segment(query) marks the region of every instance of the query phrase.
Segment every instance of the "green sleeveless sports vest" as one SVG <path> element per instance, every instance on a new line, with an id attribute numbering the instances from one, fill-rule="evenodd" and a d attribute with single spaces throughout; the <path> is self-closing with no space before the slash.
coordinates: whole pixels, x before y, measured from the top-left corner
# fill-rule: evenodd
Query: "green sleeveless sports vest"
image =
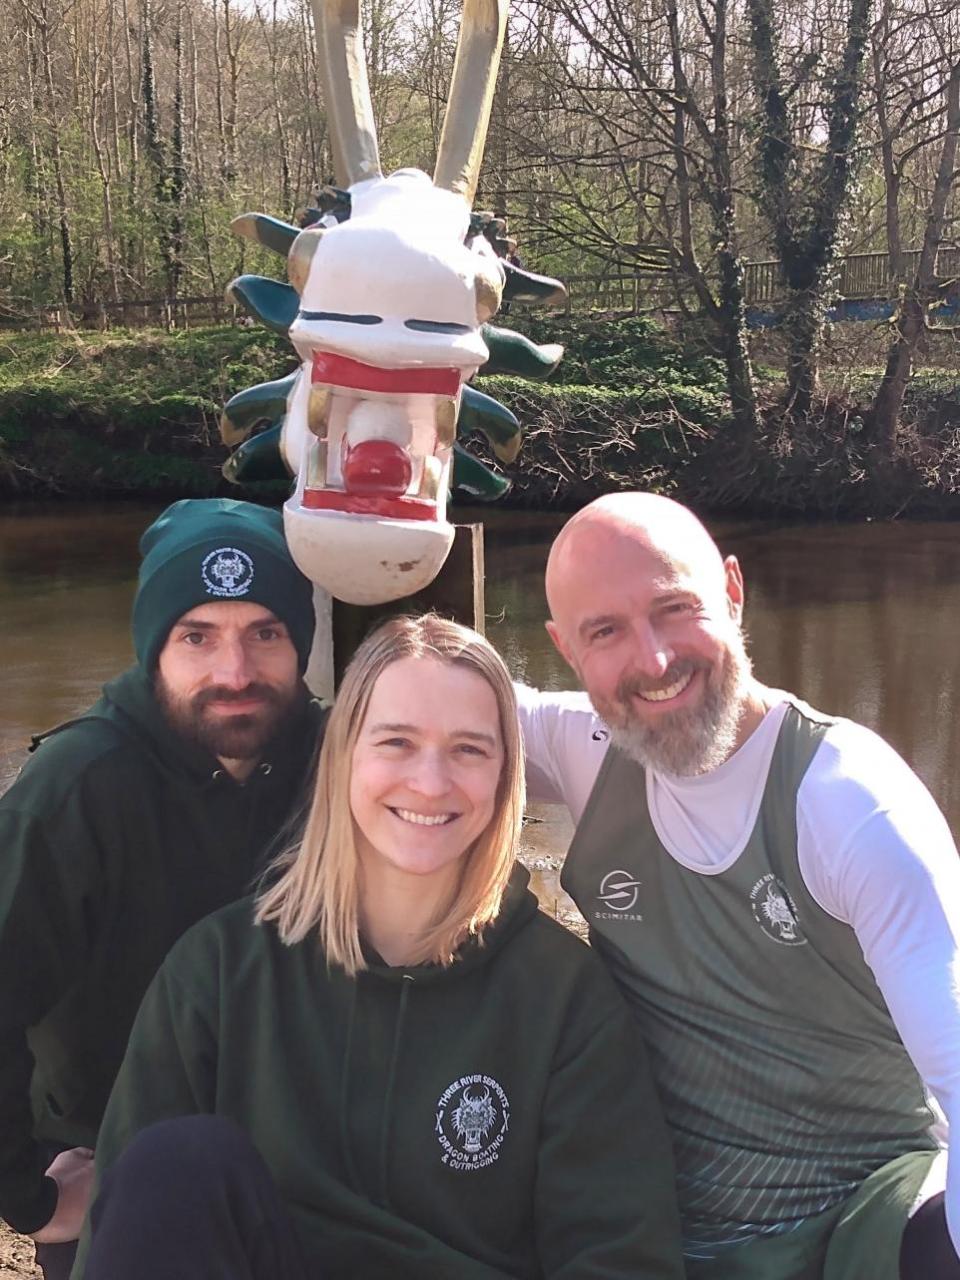
<path id="1" fill-rule="evenodd" d="M 799 702 L 789 705 L 781 727 L 755 827 L 742 854 L 728 870 L 709 876 L 679 866 L 662 845 L 649 817 L 644 771 L 613 746 L 608 751 L 568 855 L 561 881 L 589 923 L 593 941 L 623 989 L 643 1027 L 674 1142 L 686 1249 L 689 1257 L 710 1257 L 757 1234 L 785 1230 L 845 1199 L 872 1171 L 905 1152 L 935 1148 L 928 1131 L 932 1118 L 920 1079 L 905 1050 L 852 929 L 824 913 L 807 891 L 798 866 L 796 820 L 797 791 L 830 721 Z"/>

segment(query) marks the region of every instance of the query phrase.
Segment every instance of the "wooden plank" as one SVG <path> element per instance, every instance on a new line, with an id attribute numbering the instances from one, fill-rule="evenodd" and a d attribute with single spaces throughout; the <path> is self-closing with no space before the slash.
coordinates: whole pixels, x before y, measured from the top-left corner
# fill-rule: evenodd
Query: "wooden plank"
<path id="1" fill-rule="evenodd" d="M 356 606 L 334 601 L 332 621 L 335 681 L 338 685 L 344 670 L 357 646 L 379 621 L 402 614 L 421 614 L 431 610 L 471 627 L 482 634 L 484 630 L 484 549 L 482 524 L 455 525 L 455 539 L 449 555 L 437 578 L 426 589 L 405 598 L 377 606 Z"/>

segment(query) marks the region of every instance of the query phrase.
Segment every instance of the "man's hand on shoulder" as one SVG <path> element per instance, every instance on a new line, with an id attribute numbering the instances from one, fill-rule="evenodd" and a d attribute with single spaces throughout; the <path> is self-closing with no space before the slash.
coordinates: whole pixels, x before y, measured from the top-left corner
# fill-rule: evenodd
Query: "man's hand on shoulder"
<path id="1" fill-rule="evenodd" d="M 92 1197 L 94 1181 L 94 1153 L 90 1148 L 78 1147 L 59 1153 L 45 1172 L 58 1186 L 58 1199 L 53 1217 L 39 1230 L 31 1236 L 37 1243 L 46 1244 L 68 1243 L 78 1239 Z"/>

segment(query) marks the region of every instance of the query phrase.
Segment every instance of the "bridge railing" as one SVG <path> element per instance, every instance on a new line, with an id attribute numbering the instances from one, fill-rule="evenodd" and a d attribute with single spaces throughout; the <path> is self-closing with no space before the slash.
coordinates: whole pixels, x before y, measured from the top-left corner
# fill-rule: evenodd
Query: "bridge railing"
<path id="1" fill-rule="evenodd" d="M 888 298 L 896 294 L 897 282 L 891 269 L 889 253 L 884 252 L 847 255 L 842 261 L 837 296 L 849 299 Z M 755 305 L 785 300 L 788 292 L 780 262 L 776 260 L 749 263 L 745 265 L 745 290 L 748 303 Z M 938 253 L 937 272 L 940 279 L 960 276 L 960 247 L 942 247 Z M 903 277 L 909 281 L 916 272 L 920 254 L 919 250 L 902 251 Z"/>

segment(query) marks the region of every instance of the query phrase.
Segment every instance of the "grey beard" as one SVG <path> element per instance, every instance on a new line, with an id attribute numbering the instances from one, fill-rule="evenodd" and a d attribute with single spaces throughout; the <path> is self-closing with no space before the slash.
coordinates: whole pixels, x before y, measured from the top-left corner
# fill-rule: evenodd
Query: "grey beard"
<path id="1" fill-rule="evenodd" d="M 620 725 L 610 724 L 611 739 L 618 748 L 645 769 L 677 776 L 695 776 L 707 773 L 720 766 L 734 750 L 751 670 L 742 635 L 738 631 L 727 650 L 719 682 L 707 685 L 701 705 L 659 717 L 655 726 L 645 724 L 630 710 Z M 622 698 L 621 706 L 629 707 L 628 698 Z"/>

